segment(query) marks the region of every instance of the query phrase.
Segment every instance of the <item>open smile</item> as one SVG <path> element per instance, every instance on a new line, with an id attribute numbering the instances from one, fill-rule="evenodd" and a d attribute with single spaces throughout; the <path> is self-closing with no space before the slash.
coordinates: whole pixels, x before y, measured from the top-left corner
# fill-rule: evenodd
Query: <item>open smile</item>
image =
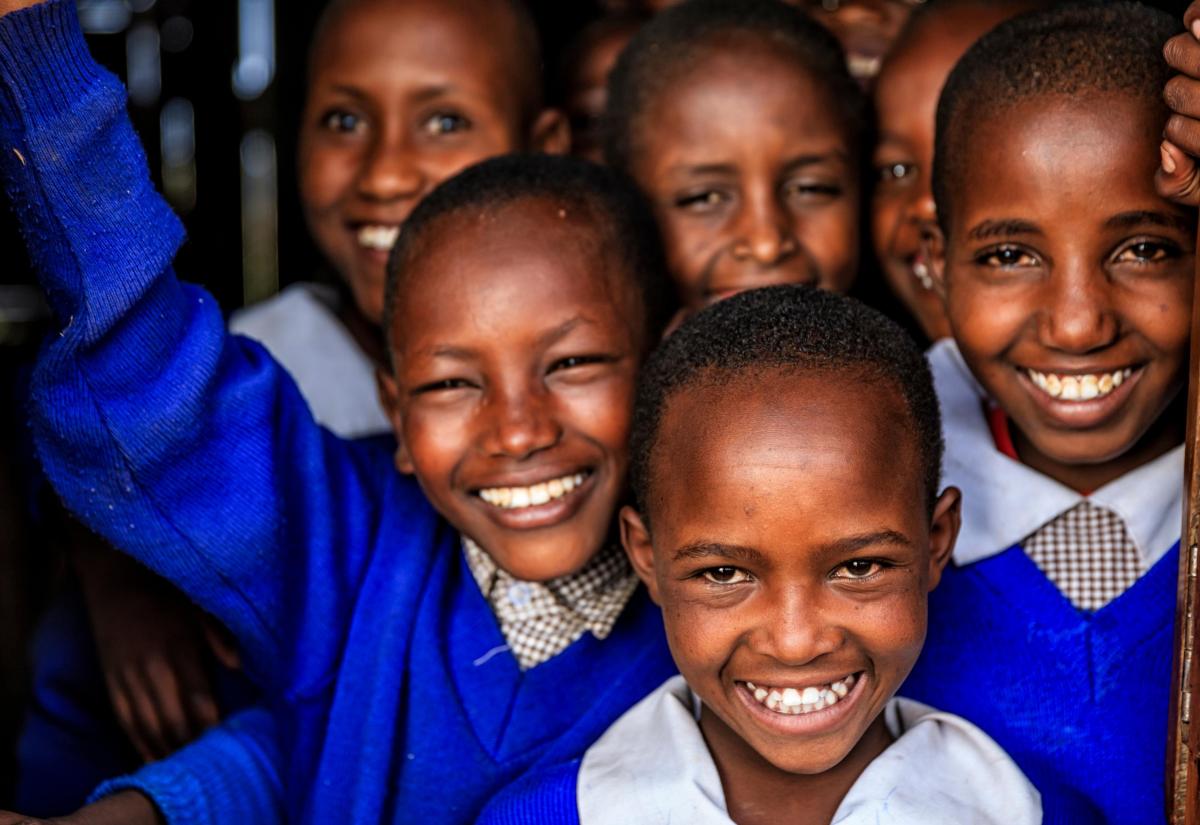
<path id="1" fill-rule="evenodd" d="M 1144 373 L 1142 366 L 1127 366 L 1113 370 L 1090 373 L 1071 373 L 1035 370 L 1031 368 L 1018 368 L 1019 380 L 1040 408 L 1049 415 L 1074 428 L 1083 428 L 1099 425 L 1123 405 Z"/>
<path id="2" fill-rule="evenodd" d="M 475 489 L 472 494 L 484 504 L 491 519 L 507 528 L 528 529 L 553 525 L 569 518 L 578 511 L 586 497 L 594 487 L 594 472 L 588 468 L 576 472 L 521 486 L 489 486 Z"/>
<path id="3" fill-rule="evenodd" d="M 753 717 L 768 727 L 786 734 L 811 734 L 822 733 L 839 727 L 858 704 L 865 690 L 866 678 L 862 671 L 825 684 L 778 686 L 742 681 L 736 682 L 736 693 Z"/>

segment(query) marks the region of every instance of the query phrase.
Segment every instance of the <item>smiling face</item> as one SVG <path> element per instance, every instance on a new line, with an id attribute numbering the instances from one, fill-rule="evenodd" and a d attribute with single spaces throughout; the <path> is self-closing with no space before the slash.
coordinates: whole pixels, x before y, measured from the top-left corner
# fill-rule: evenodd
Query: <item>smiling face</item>
<path id="1" fill-rule="evenodd" d="M 936 213 L 931 187 L 935 117 L 939 94 L 953 66 L 974 41 L 1003 20 L 1022 9 L 1016 2 L 1006 6 L 964 4 L 929 14 L 917 25 L 916 21 L 886 60 L 874 90 L 879 135 L 873 162 L 877 179 L 872 208 L 873 239 L 875 251 L 889 285 L 916 319 L 930 342 L 950 335 L 940 297 L 930 288 L 929 262 L 922 251 L 922 234 L 935 231 Z"/>
<path id="2" fill-rule="evenodd" d="M 535 97 L 512 50 L 497 43 L 524 43 L 516 22 L 501 3 L 446 3 L 433 0 L 362 0 L 349 5 L 324 29 L 313 55 L 299 144 L 300 195 L 309 227 L 320 249 L 350 287 L 359 308 L 373 323 L 381 320 L 387 256 L 404 219 L 432 188 L 464 167 L 486 158 L 526 148 L 556 149 L 561 141 L 553 114 L 531 111 Z"/>
<path id="3" fill-rule="evenodd" d="M 393 332 L 395 377 L 383 379 L 384 398 L 401 446 L 396 460 L 401 471 L 414 473 L 431 502 L 454 527 L 486 549 L 503 568 L 518 578 L 541 581 L 576 571 L 603 546 L 625 487 L 632 392 L 645 341 L 641 302 L 629 275 L 619 270 L 619 259 L 605 252 L 609 239 L 597 235 L 592 216 L 545 201 L 527 198 L 486 213 L 454 213 L 437 219 L 403 277 Z"/>
<path id="4" fill-rule="evenodd" d="M 900 394 L 880 381 L 871 382 L 874 403 L 862 404 L 862 376 L 854 373 L 791 372 L 683 388 L 667 402 L 654 452 L 656 466 L 649 492 L 649 526 L 629 507 L 622 512 L 623 538 L 634 565 L 663 611 L 670 647 L 681 673 L 704 702 L 701 724 L 729 795 L 738 796 L 737 782 L 753 783 L 773 774 L 815 775 L 839 769 L 852 773 L 842 792 L 888 741 L 879 714 L 914 665 L 926 633 L 927 597 L 950 553 L 957 528 L 958 494 L 951 489 L 938 500 L 931 526 L 921 462 Z"/>
<path id="5" fill-rule="evenodd" d="M 1183 439 L 1183 417 L 1166 411 L 1185 384 L 1193 284 L 1195 216 L 1156 195 L 1153 181 L 1163 121 L 1157 104 L 1117 93 L 1083 100 L 1052 98 L 1023 102 L 972 127 L 958 148 L 964 158 L 949 208 L 943 277 L 948 319 L 969 368 L 1013 421 L 1017 448 L 1024 462 L 1076 489 L 1091 490 L 1170 449 Z"/>
<path id="6" fill-rule="evenodd" d="M 653 203 L 663 234 L 670 269 L 686 302 L 692 309 L 743 289 L 782 283 L 808 283 L 844 293 L 856 272 L 858 241 L 858 179 L 848 130 L 826 85 L 760 39 L 741 38 L 708 47 L 710 55 L 682 72 L 659 92 L 650 112 L 636 119 L 630 172 Z"/>

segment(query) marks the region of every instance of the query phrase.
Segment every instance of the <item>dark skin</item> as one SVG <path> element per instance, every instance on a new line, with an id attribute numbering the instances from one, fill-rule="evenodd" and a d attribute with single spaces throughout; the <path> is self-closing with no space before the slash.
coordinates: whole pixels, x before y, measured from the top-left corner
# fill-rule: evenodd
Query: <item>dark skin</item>
<path id="1" fill-rule="evenodd" d="M 1188 359 L 1195 242 L 1195 216 L 1154 191 L 1162 117 L 1155 105 L 1119 93 L 1082 100 L 1055 98 L 1027 100 L 974 126 L 960 149 L 969 156 L 948 211 L 944 252 L 931 250 L 954 336 L 972 373 L 1010 417 L 1016 449 L 1023 462 L 1079 492 L 1090 492 L 1163 454 L 1182 442 L 1184 434 L 1183 397 Z M 1068 379 L 1080 395 L 1070 399 L 1066 390 Z M 1120 385 L 1107 376 L 1123 374 Z"/>
<path id="2" fill-rule="evenodd" d="M 621 512 L 622 539 L 635 568 L 663 612 L 670 648 L 682 675 L 703 701 L 700 726 L 720 774 L 730 816 L 740 825 L 783 822 L 826 825 L 864 768 L 892 742 L 880 713 L 915 664 L 926 634 L 927 600 L 950 556 L 959 525 L 960 495 L 952 487 L 941 495 L 930 513 L 916 449 L 899 393 L 876 381 L 871 404 L 863 404 L 861 390 L 847 373 L 767 373 L 713 386 L 686 387 L 669 400 L 656 448 L 648 519 L 629 506 Z M 829 684 L 852 674 L 858 679 L 850 693 L 829 708 L 798 717 L 776 713 L 755 700 L 745 683 L 780 688 Z"/>
<path id="3" fill-rule="evenodd" d="M 800 0 L 797 4 L 802 6 L 816 19 L 832 31 L 842 44 L 851 74 L 865 86 L 869 86 L 878 72 L 882 62 L 912 11 L 918 3 L 905 0 L 836 0 L 832 3 L 820 0 Z"/>
<path id="4" fill-rule="evenodd" d="M 931 12 L 908 28 L 888 56 L 876 82 L 874 95 L 879 135 L 873 162 L 877 178 L 872 207 L 873 244 L 888 284 L 918 322 L 928 341 L 935 341 L 950 335 L 940 296 L 929 287 L 929 263 L 922 252 L 922 235 L 935 230 L 936 212 L 931 186 L 934 139 L 934 124 L 938 98 L 950 70 L 972 43 L 1000 22 L 1028 8 L 1029 4 L 1014 2 L 1004 6 L 963 4 Z"/>
<path id="5" fill-rule="evenodd" d="M 1164 100 L 1173 112 L 1163 131 L 1163 141 L 1160 147 L 1161 164 L 1156 176 L 1156 181 L 1160 194 L 1190 206 L 1200 205 L 1200 167 L 1195 159 L 1200 155 L 1200 2 L 1192 2 L 1184 14 L 1184 21 L 1187 31 L 1170 39 L 1164 46 L 1164 56 L 1168 64 L 1179 73 L 1168 82 L 1164 90 Z"/>
<path id="6" fill-rule="evenodd" d="M 604 163 L 604 153 L 600 131 L 602 118 L 607 102 L 607 79 L 620 53 L 641 24 L 640 18 L 631 17 L 621 21 L 601 21 L 597 26 L 605 26 L 603 30 L 589 38 L 585 32 L 584 41 L 573 64 L 568 69 L 568 82 L 563 105 L 571 125 L 572 153 L 598 163 Z"/>
<path id="7" fill-rule="evenodd" d="M 670 270 L 689 309 L 695 309 L 741 290 L 780 283 L 806 283 L 842 293 L 849 288 L 857 269 L 859 181 L 850 146 L 850 134 L 825 83 L 761 38 L 741 36 L 706 45 L 704 56 L 669 80 L 636 123 L 630 164 L 633 177 L 652 201 L 664 239 Z"/>

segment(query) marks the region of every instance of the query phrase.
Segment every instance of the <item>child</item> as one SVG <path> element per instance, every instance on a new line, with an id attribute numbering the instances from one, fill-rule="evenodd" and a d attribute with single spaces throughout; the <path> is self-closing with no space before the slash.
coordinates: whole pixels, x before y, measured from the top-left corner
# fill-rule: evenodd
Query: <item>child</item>
<path id="1" fill-rule="evenodd" d="M 1047 809 L 1070 797 L 1088 803 L 1096 820 L 1124 824 L 1161 823 L 1181 517 L 1184 417 L 1197 215 L 1158 196 L 1153 185 L 1164 121 L 1162 45 L 1178 28 L 1164 13 L 1126 2 L 1062 6 L 1004 22 L 971 48 L 951 73 L 939 103 L 933 184 L 945 249 L 934 250 L 934 268 L 955 340 L 939 343 L 929 355 L 945 418 L 947 480 L 964 491 L 963 528 L 954 558 L 930 604 L 931 635 L 904 694 L 970 718 L 1007 750 L 1041 790 Z"/>
<path id="2" fill-rule="evenodd" d="M 1037 793 L 995 742 L 961 718 L 893 696 L 918 657 L 926 631 L 926 594 L 936 586 L 958 531 L 960 496 L 952 487 L 938 495 L 941 443 L 936 396 L 922 354 L 899 327 L 853 300 L 794 285 L 747 291 L 686 321 L 650 359 L 639 384 L 632 435 L 632 479 L 638 507 L 622 511 L 622 540 L 639 575 L 663 612 L 670 648 L 680 672 L 615 723 L 579 760 L 502 795 L 484 815 L 484 822 L 669 823 L 1041 823 Z"/>
<path id="3" fill-rule="evenodd" d="M 565 51 L 561 69 L 556 80 L 562 87 L 559 93 L 561 105 L 569 120 L 573 154 L 600 163 L 604 160 L 601 128 L 607 101 L 607 79 L 619 54 L 633 35 L 647 21 L 644 15 L 627 13 L 604 16 L 586 26 Z"/>
<path id="4" fill-rule="evenodd" d="M 290 378 L 257 345 L 227 334 L 210 297 L 175 281 L 168 263 L 180 236 L 178 225 L 149 185 L 116 85 L 89 60 L 70 7 L 51 1 L 0 20 L 0 75 L 4 80 L 5 172 L 52 299 L 68 322 L 37 370 L 34 417 L 44 463 L 66 501 L 102 533 L 187 592 L 232 630 L 278 721 L 282 783 L 290 818 L 468 822 L 492 793 L 533 765 L 576 755 L 621 712 L 671 672 L 658 618 L 609 540 L 613 514 L 623 495 L 633 378 L 665 315 L 659 281 L 663 269 L 652 222 L 632 189 L 608 172 L 574 160 L 521 158 L 482 164 L 440 187 L 406 220 L 394 254 L 384 314 L 393 369 L 380 380 L 398 446 L 393 456 L 371 443 L 343 442 L 315 424 Z"/>
<path id="5" fill-rule="evenodd" d="M 774 283 L 809 283 L 844 292 L 854 279 L 858 259 L 859 165 L 865 122 L 864 98 L 846 72 L 835 38 L 796 9 L 773 0 L 694 0 L 661 13 L 633 37 L 610 76 L 606 156 L 612 164 L 630 174 L 653 203 L 664 237 L 669 267 L 685 304 L 693 309 L 739 290 Z"/>
<path id="6" fill-rule="evenodd" d="M 391 431 L 379 402 L 374 375 L 384 361 L 380 321 L 386 257 L 401 221 L 431 188 L 471 162 L 514 151 L 565 151 L 566 137 L 562 116 L 543 106 L 539 50 L 532 20 L 519 2 L 432 2 L 428 0 L 339 0 L 329 6 L 318 25 L 310 54 L 308 90 L 300 127 L 299 192 L 312 235 L 340 280 L 337 290 L 300 282 L 275 298 L 232 316 L 231 329 L 259 340 L 292 374 L 319 422 L 344 437 L 376 436 Z M 191 604 L 121 556 L 78 531 L 77 565 L 89 615 L 84 617 L 79 602 L 59 604 L 39 632 L 38 696 L 23 731 L 19 803 L 25 811 L 49 814 L 74 809 L 101 780 L 134 767 L 103 693 L 102 664 L 122 719 L 144 756 L 161 757 L 213 721 L 216 711 L 203 667 L 203 633 Z M 95 628 L 98 644 L 93 644 L 87 624 Z M 129 632 L 140 626 L 155 632 Z"/>
<path id="7" fill-rule="evenodd" d="M 930 343 L 950 335 L 941 300 L 934 290 L 928 262 L 922 255 L 922 234 L 932 231 L 936 218 L 930 182 L 935 112 L 939 93 L 952 67 L 971 44 L 999 22 L 1034 7 L 1032 0 L 940 0 L 915 11 L 893 46 L 879 74 L 873 94 L 877 116 L 878 138 L 874 153 L 876 181 L 872 209 L 873 242 L 878 261 L 889 286 L 915 320 L 918 328 Z"/>
<path id="8" fill-rule="evenodd" d="M 801 0 L 800 5 L 804 6 L 814 18 L 827 27 L 836 35 L 846 53 L 847 64 L 850 72 L 864 87 L 869 87 L 874 81 L 885 59 L 913 10 L 927 0 Z"/>

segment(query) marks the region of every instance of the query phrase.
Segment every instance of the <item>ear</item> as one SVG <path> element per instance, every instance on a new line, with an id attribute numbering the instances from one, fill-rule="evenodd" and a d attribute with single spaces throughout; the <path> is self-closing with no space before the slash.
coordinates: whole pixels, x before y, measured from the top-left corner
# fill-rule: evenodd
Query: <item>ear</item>
<path id="1" fill-rule="evenodd" d="M 563 155 L 569 152 L 571 144 L 571 137 L 569 123 L 564 113 L 556 109 L 548 108 L 542 110 L 534 120 L 529 131 L 528 141 L 530 151 L 554 155 Z"/>
<path id="2" fill-rule="evenodd" d="M 621 540 L 634 570 L 647 589 L 651 598 L 656 604 L 660 604 L 653 555 L 653 549 L 649 532 L 641 515 L 632 506 L 623 506 L 619 514 Z"/>
<path id="3" fill-rule="evenodd" d="M 933 289 L 944 302 L 946 294 L 945 283 L 946 251 L 944 234 L 940 226 L 934 222 L 921 230 L 921 251 L 922 255 L 928 263 L 933 284 Z"/>
<path id="4" fill-rule="evenodd" d="M 939 583 L 943 570 L 951 558 L 961 525 L 961 507 L 962 497 L 960 491 L 954 487 L 948 487 L 940 495 L 935 505 L 930 530 L 930 565 L 929 590 L 932 591 Z"/>
<path id="5" fill-rule="evenodd" d="M 398 471 L 407 475 L 413 474 L 414 468 L 403 437 L 402 417 L 399 400 L 399 390 L 394 376 L 381 368 L 377 368 L 375 374 L 379 398 L 385 413 L 391 424 L 397 444 L 394 460 L 395 465 Z"/>

